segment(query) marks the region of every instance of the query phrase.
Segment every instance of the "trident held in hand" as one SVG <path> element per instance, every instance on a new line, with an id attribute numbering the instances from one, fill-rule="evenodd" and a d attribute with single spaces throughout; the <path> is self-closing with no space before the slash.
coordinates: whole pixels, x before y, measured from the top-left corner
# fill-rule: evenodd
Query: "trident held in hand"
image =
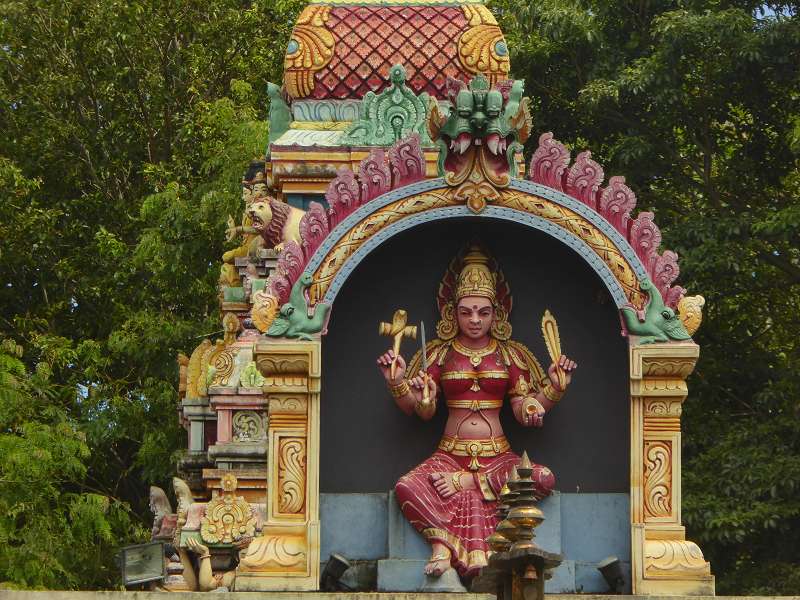
<path id="1" fill-rule="evenodd" d="M 382 322 L 379 325 L 379 334 L 393 337 L 393 349 L 394 357 L 391 364 L 390 371 L 390 377 L 393 382 L 396 374 L 396 365 L 402 339 L 406 337 L 416 340 L 417 332 L 417 327 L 412 325 L 407 325 L 407 314 L 405 310 L 399 309 L 394 312 L 392 323 Z"/>

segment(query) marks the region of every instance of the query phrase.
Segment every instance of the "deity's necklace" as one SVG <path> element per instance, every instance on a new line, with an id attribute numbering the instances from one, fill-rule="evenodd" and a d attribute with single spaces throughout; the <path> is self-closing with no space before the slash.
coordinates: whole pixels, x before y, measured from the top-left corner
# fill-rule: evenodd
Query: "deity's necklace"
<path id="1" fill-rule="evenodd" d="M 465 346 L 456 339 L 453 342 L 453 347 L 456 351 L 469 358 L 471 364 L 476 368 L 481 364 L 483 358 L 495 352 L 497 348 L 497 340 L 491 339 L 488 345 L 481 349 L 472 349 Z"/>

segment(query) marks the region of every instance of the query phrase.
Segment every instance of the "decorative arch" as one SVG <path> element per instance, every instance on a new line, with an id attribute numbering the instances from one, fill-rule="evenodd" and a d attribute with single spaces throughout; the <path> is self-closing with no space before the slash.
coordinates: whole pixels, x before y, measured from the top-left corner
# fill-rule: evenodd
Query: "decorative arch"
<path id="1" fill-rule="evenodd" d="M 601 278 L 618 308 L 630 304 L 643 309 L 645 300 L 638 283 L 647 277 L 646 270 L 630 244 L 604 219 L 585 205 L 559 191 L 531 182 L 516 180 L 489 206 L 476 215 L 455 196 L 453 189 L 441 178 L 408 185 L 381 195 L 353 212 L 331 231 L 306 264 L 305 272 L 314 279 L 309 293 L 313 302 L 321 301 L 331 304 L 349 275 L 370 252 L 395 235 L 418 224 L 442 219 L 466 217 L 491 218 L 517 222 L 547 233 L 576 251 Z"/>

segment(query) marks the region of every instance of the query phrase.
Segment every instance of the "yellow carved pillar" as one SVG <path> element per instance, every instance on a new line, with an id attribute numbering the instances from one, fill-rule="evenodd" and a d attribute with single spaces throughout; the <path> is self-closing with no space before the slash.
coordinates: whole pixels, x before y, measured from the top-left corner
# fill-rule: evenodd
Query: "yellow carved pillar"
<path id="1" fill-rule="evenodd" d="M 714 579 L 699 547 L 694 543 L 685 539 L 685 531 L 681 523 L 681 441 L 680 418 L 683 402 L 687 395 L 686 379 L 693 370 L 699 354 L 699 347 L 691 341 L 644 345 L 630 345 L 631 396 L 631 507 L 632 531 L 632 582 L 634 594 L 663 595 L 714 595 Z"/>
<path id="2" fill-rule="evenodd" d="M 262 388 L 269 403 L 268 434 L 266 521 L 261 533 L 250 545 L 237 570 L 235 591 L 291 591 L 314 590 L 318 589 L 320 556 L 319 537 L 319 398 L 321 369 L 319 341 L 299 341 L 278 339 L 256 343 L 254 355 L 256 364 L 266 380 Z"/>

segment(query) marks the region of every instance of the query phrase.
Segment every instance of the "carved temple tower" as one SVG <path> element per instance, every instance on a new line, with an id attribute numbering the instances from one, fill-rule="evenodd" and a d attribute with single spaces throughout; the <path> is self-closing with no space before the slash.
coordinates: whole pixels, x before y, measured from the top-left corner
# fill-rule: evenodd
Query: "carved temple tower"
<path id="1" fill-rule="evenodd" d="M 180 355 L 180 421 L 188 432 L 188 446 L 178 470 L 191 489 L 193 503 L 178 508 L 178 544 L 194 537 L 209 546 L 215 571 L 235 571 L 235 590 L 318 590 L 320 565 L 320 465 L 321 391 L 326 372 L 320 349 L 337 318 L 334 300 L 362 259 L 391 237 L 420 223 L 469 218 L 520 223 L 558 240 L 579 254 L 597 276 L 617 310 L 636 312 L 636 319 L 622 321 L 629 345 L 625 378 L 629 381 L 630 429 L 630 566 L 634 593 L 663 594 L 713 593 L 713 576 L 698 547 L 685 539 L 680 512 L 680 415 L 686 384 L 700 350 L 688 337 L 699 324 L 701 302 L 676 285 L 677 255 L 659 250 L 660 235 L 650 213 L 631 214 L 637 199 L 621 177 L 613 177 L 603 186 L 603 169 L 584 151 L 572 163 L 570 152 L 546 132 L 526 166 L 522 150 L 532 131 L 528 99 L 523 97 L 523 82 L 510 80 L 509 51 L 497 22 L 481 0 L 315 0 L 302 9 L 287 47 L 282 85 L 270 85 L 270 133 L 266 156 L 252 163 L 243 181 L 243 210 L 240 223 L 230 222 L 230 235 L 241 242 L 222 256 L 220 287 L 222 338 L 202 341 L 188 356 Z M 673 336 L 647 315 L 656 304 L 682 322 L 688 334 Z M 236 566 L 233 549 L 250 535 L 255 535 Z"/>

